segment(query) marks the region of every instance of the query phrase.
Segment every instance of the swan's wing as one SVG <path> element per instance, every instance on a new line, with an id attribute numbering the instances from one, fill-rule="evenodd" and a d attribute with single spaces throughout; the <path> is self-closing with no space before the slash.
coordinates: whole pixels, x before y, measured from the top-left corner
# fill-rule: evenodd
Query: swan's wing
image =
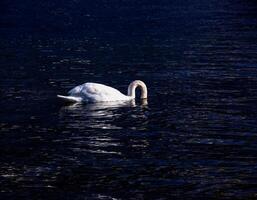
<path id="1" fill-rule="evenodd" d="M 81 92 L 83 88 L 83 85 L 80 85 L 75 87 L 69 91 L 68 90 L 68 94 L 72 96 L 76 96 L 80 95 Z"/>
<path id="2" fill-rule="evenodd" d="M 121 100 L 124 98 L 126 98 L 127 97 L 117 90 L 113 88 L 102 84 L 94 83 L 85 83 L 85 84 L 78 86 L 69 91 L 69 94 L 72 96 L 79 96 L 83 98 L 84 100 L 96 102 L 94 101 L 111 101 L 119 99 Z"/>

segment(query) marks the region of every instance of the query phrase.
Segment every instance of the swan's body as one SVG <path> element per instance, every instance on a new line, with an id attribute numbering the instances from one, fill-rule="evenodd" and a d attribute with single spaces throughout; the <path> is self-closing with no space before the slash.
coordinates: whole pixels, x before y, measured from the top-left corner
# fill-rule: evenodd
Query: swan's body
<path id="1" fill-rule="evenodd" d="M 137 87 L 140 87 L 141 91 L 141 98 L 143 99 L 147 98 L 147 90 L 146 86 L 142 81 L 136 80 L 131 83 L 128 88 L 128 95 L 125 95 L 116 89 L 102 84 L 94 83 L 85 83 L 81 85 L 77 86 L 68 92 L 69 96 L 56 95 L 60 98 L 73 102 L 101 102 L 122 101 L 129 101 L 135 99 L 135 91 Z"/>

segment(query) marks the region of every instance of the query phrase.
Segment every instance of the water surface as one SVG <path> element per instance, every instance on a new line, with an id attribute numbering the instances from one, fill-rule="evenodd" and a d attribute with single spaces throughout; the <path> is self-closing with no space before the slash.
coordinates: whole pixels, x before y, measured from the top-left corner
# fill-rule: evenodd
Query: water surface
<path id="1" fill-rule="evenodd" d="M 0 107 L 0 127 L 1 131 L 0 144 L 0 196 L 4 199 L 22 198 L 27 199 L 64 198 L 81 199 L 257 199 L 257 23 L 257 4 L 253 1 L 178 1 L 78 1 L 5 1 L 1 2 L 0 31 Z M 93 104 L 83 105 L 68 105 L 57 99 L 55 94 L 64 94 L 73 87 L 85 82 L 95 82 L 107 84 L 125 93 L 130 82 L 136 79 L 143 80 L 148 87 L 149 93 L 148 106 L 137 100 L 134 104 L 112 105 Z"/>

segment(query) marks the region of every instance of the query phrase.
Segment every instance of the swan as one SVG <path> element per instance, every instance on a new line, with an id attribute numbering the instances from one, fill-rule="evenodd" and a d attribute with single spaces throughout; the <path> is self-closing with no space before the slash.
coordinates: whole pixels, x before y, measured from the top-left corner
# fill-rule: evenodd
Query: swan
<path id="1" fill-rule="evenodd" d="M 69 96 L 58 95 L 56 96 L 60 98 L 70 102 L 103 102 L 124 101 L 129 101 L 135 99 L 135 91 L 138 86 L 141 90 L 141 99 L 147 99 L 147 88 L 144 82 L 139 80 L 134 80 L 136 81 L 131 82 L 129 86 L 128 87 L 128 94 L 126 95 L 123 94 L 118 90 L 109 86 L 97 83 L 92 83 L 88 82 L 81 85 L 75 87 L 68 92 Z"/>

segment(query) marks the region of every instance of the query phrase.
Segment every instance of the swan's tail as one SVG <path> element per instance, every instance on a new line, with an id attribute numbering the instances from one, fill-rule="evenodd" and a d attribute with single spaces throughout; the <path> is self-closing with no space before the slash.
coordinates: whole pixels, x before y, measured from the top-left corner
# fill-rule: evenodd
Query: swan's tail
<path id="1" fill-rule="evenodd" d="M 64 101 L 73 102 L 81 102 L 82 100 L 82 98 L 80 97 L 67 96 L 57 95 L 57 97 L 66 100 Z"/>

